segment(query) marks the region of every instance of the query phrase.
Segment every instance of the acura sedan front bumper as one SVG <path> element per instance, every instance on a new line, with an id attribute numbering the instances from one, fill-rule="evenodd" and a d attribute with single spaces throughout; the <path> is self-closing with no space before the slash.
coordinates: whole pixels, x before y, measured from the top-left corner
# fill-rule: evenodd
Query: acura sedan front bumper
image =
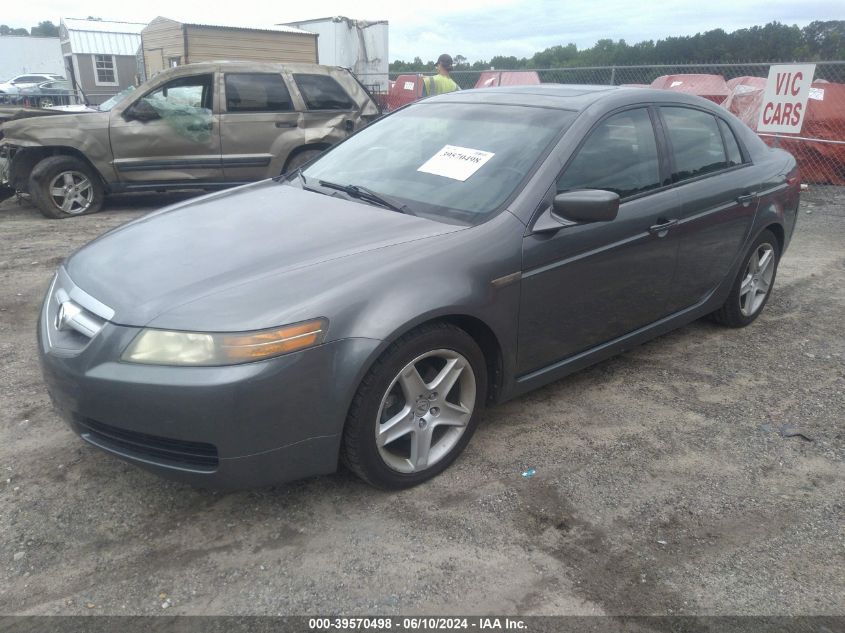
<path id="1" fill-rule="evenodd" d="M 44 378 L 53 402 L 75 432 L 92 445 L 162 475 L 203 487 L 222 488 L 257 487 L 335 471 L 337 465 L 341 435 L 346 413 L 367 361 L 380 343 L 370 339 L 343 339 L 264 361 L 221 367 L 183 367 L 133 364 L 117 360 L 140 329 L 113 324 L 104 317 L 107 309 L 74 287 L 62 269 L 45 301 L 38 324 L 40 357 Z M 57 295 L 62 290 L 72 300 L 85 304 L 80 320 L 93 330 L 100 319 L 101 328 L 88 339 L 73 328 L 61 328 Z"/>

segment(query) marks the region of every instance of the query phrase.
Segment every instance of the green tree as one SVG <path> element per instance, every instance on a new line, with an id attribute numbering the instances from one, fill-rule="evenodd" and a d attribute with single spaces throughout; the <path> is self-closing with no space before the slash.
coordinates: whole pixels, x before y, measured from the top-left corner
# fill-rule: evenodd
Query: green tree
<path id="1" fill-rule="evenodd" d="M 36 26 L 31 28 L 31 35 L 35 36 L 52 37 L 59 37 L 59 28 L 50 21 L 42 21 Z"/>
<path id="2" fill-rule="evenodd" d="M 0 36 L 8 35 L 15 36 L 26 36 L 30 33 L 24 28 L 13 28 L 6 25 L 0 25 Z"/>
<path id="3" fill-rule="evenodd" d="M 488 61 L 478 60 L 471 63 L 460 55 L 460 69 L 484 70 L 493 67 L 497 69 L 543 68 L 573 68 L 589 66 L 612 66 L 705 63 L 739 63 L 805 60 L 825 61 L 845 59 L 845 20 L 815 21 L 803 28 L 776 22 L 734 31 L 729 33 L 720 28 L 689 36 L 671 36 L 655 41 L 647 40 L 630 45 L 623 40 L 601 39 L 594 46 L 579 51 L 574 44 L 552 46 L 527 58 L 497 55 Z M 434 62 L 424 64 L 418 56 L 411 64 L 397 61 L 390 65 L 391 72 L 411 71 L 420 72 L 433 70 Z M 626 75 L 626 81 L 650 82 L 653 74 L 647 71 L 635 75 L 632 71 Z M 590 75 L 591 71 L 584 71 L 577 77 L 606 83 L 608 79 L 601 74 Z"/>

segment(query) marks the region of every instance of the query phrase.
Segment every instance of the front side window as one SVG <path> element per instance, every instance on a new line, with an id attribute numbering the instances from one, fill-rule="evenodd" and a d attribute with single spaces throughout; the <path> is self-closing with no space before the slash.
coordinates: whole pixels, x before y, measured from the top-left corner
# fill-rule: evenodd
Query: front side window
<path id="1" fill-rule="evenodd" d="M 666 132 L 674 156 L 673 182 L 679 182 L 727 168 L 729 164 L 716 117 L 703 111 L 681 107 L 662 107 L 661 111 L 665 122 Z"/>
<path id="2" fill-rule="evenodd" d="M 175 79 L 145 95 L 140 101 L 151 107 L 177 134 L 195 142 L 206 143 L 211 137 L 212 131 L 213 105 L 212 98 L 213 76 L 209 74 Z M 131 106 L 135 109 L 138 104 Z"/>
<path id="3" fill-rule="evenodd" d="M 652 123 L 647 109 L 639 108 L 616 114 L 603 121 L 593 130 L 559 179 L 557 185 L 558 193 L 580 189 L 598 189 L 617 193 L 622 199 L 660 187 L 660 180 L 658 152 Z"/>
<path id="4" fill-rule="evenodd" d="M 147 94 L 144 98 L 154 106 L 177 108 L 202 108 L 212 110 L 212 91 L 213 79 L 211 74 L 175 79 Z"/>
<path id="5" fill-rule="evenodd" d="M 225 74 L 226 104 L 228 112 L 284 112 L 293 110 L 289 92 L 281 75 L 277 74 L 244 73 L 244 74 Z"/>
<path id="6" fill-rule="evenodd" d="M 348 110 L 354 107 L 353 101 L 334 78 L 327 75 L 303 74 L 293 74 L 294 79 L 304 99 L 306 106 L 309 110 Z"/>
<path id="7" fill-rule="evenodd" d="M 117 83 L 117 78 L 114 59 L 113 55 L 94 55 L 95 77 L 95 83 L 99 85 L 113 85 Z"/>

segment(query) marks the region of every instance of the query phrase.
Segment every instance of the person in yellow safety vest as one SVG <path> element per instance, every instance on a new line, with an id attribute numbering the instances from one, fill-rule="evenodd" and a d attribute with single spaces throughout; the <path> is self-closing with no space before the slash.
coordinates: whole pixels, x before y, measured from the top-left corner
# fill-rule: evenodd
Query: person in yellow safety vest
<path id="1" fill-rule="evenodd" d="M 437 95 L 459 90 L 460 88 L 450 75 L 453 65 L 453 61 L 451 56 L 445 53 L 439 56 L 436 67 L 439 74 L 423 78 L 423 96 L 430 96 Z"/>

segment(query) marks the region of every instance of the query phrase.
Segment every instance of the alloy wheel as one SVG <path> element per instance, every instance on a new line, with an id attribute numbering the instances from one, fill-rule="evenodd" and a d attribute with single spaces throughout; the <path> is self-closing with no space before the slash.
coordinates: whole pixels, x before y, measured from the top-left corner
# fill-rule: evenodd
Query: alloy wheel
<path id="1" fill-rule="evenodd" d="M 388 467 L 402 473 L 417 473 L 429 468 L 448 455 L 463 435 L 472 416 L 476 398 L 476 380 L 471 364 L 464 356 L 452 350 L 438 349 L 421 355 L 410 362 L 396 375 L 382 398 L 375 427 L 375 437 L 379 455 Z"/>
<path id="2" fill-rule="evenodd" d="M 762 306 L 770 290 L 775 268 L 775 251 L 770 243 L 762 242 L 751 255 L 747 264 L 739 292 L 740 310 L 743 316 L 750 317 L 756 313 Z"/>
<path id="3" fill-rule="evenodd" d="M 67 214 L 75 215 L 84 213 L 91 205 L 94 199 L 94 189 L 90 180 L 85 174 L 75 171 L 67 171 L 57 175 L 50 184 L 49 190 L 50 198 L 58 209 Z"/>

